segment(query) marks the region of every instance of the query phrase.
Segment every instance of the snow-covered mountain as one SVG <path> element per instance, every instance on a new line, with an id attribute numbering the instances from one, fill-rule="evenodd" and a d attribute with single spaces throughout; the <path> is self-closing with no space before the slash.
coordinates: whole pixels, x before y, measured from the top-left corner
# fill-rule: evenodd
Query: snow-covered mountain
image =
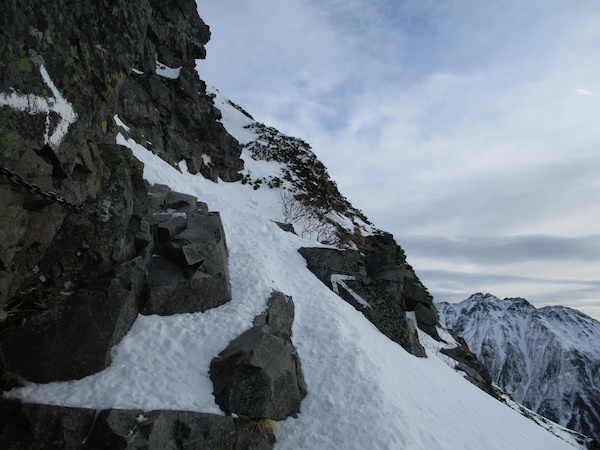
<path id="1" fill-rule="evenodd" d="M 486 364 L 494 381 L 512 395 L 514 399 L 534 411 L 564 426 L 595 438 L 600 439 L 600 323 L 579 311 L 560 306 L 549 306 L 537 309 L 522 298 L 509 298 L 501 300 L 492 295 L 478 293 L 458 304 L 436 303 L 441 322 L 465 339 L 470 349 Z"/>

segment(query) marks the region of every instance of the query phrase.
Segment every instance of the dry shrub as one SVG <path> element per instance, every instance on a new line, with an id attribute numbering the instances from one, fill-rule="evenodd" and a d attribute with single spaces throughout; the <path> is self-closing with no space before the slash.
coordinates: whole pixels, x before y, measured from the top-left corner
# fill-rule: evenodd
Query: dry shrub
<path id="1" fill-rule="evenodd" d="M 252 434 L 256 433 L 264 437 L 268 437 L 274 434 L 276 430 L 277 426 L 276 421 L 266 418 L 245 418 L 246 423 L 245 426 Z"/>

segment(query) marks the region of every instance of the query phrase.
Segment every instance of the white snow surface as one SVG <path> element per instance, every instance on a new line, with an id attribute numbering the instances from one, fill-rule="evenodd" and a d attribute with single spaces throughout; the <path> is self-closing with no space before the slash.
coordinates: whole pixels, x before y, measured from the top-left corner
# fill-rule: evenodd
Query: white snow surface
<path id="1" fill-rule="evenodd" d="M 275 190 L 255 190 L 240 183 L 213 183 L 198 175 L 189 175 L 183 162 L 178 171 L 132 139 L 120 134 L 117 143 L 130 148 L 145 165 L 144 176 L 150 183 L 166 184 L 176 191 L 194 195 L 221 214 L 228 242 L 232 300 L 223 306 L 201 313 L 176 315 L 168 317 L 140 315 L 127 335 L 113 350 L 113 361 L 105 371 L 74 381 L 31 385 L 11 391 L 8 395 L 25 401 L 93 408 L 179 409 L 223 414 L 215 402 L 208 373 L 210 362 L 232 340 L 251 326 L 253 318 L 264 310 L 267 299 L 274 288 L 293 297 L 296 311 L 292 338 L 300 357 L 308 389 L 298 417 L 278 422 L 276 449 L 392 449 L 553 450 L 573 448 L 472 385 L 428 350 L 428 358 L 417 358 L 383 335 L 360 313 L 320 282 L 307 268 L 297 248 L 321 245 L 283 231 L 273 222 L 282 212 Z M 242 128 L 249 119 L 227 104 L 215 101 L 223 113 L 223 123 L 234 137 L 251 139 L 250 131 Z"/>
<path id="2" fill-rule="evenodd" d="M 117 125 L 125 130 L 125 131 L 130 132 L 131 130 L 131 128 L 124 123 L 119 117 L 116 113 L 113 117 L 113 119 Z"/>
<path id="3" fill-rule="evenodd" d="M 556 436 L 575 447 L 585 449 L 585 444 L 586 438 L 578 433 L 568 429 L 540 415 L 518 403 L 499 386 L 495 385 L 496 392 L 501 396 L 502 400 L 507 406 L 523 415 Z M 421 330 L 417 328 L 419 339 L 421 343 L 431 354 L 435 354 L 440 360 L 466 378 L 467 374 L 464 372 L 456 369 L 457 365 L 457 361 L 444 354 L 439 350 L 446 349 L 452 349 L 459 345 L 453 336 L 444 328 L 440 327 L 435 327 L 443 342 L 437 341 Z M 415 325 L 417 323 L 415 312 L 408 312 L 406 317 L 412 320 Z"/>
<path id="4" fill-rule="evenodd" d="M 165 78 L 172 79 L 176 79 L 180 77 L 181 67 L 175 68 L 168 67 L 164 64 L 157 61 L 156 64 L 156 74 Z"/>

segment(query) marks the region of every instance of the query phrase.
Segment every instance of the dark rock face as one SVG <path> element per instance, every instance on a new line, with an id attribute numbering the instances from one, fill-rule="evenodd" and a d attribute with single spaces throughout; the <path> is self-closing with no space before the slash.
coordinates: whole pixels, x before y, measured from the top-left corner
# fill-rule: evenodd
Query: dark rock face
<path id="1" fill-rule="evenodd" d="M 208 97 L 200 97 L 200 93 L 205 94 L 206 87 L 199 79 L 193 62 L 183 64 L 178 80 L 165 79 L 153 73 L 154 68 L 144 74 L 132 75 L 122 83 L 119 110 L 119 117 L 129 126 L 133 128 L 131 136 L 139 142 L 147 144 L 152 151 L 173 164 L 185 159 L 189 172 L 200 173 L 216 182 L 219 177 L 225 181 L 237 181 L 243 176 L 237 172 L 243 168 L 243 161 L 239 158 L 241 150 L 237 141 L 226 132 L 219 121 L 220 113 L 212 104 Z M 209 165 L 204 162 L 202 155 L 208 155 L 211 161 Z"/>
<path id="2" fill-rule="evenodd" d="M 128 330 L 141 306 L 146 313 L 170 314 L 180 312 L 202 311 L 230 300 L 225 236 L 218 216 L 192 198 L 165 190 L 164 197 L 155 191 L 150 198 L 142 179 L 142 166 L 128 149 L 114 144 L 117 131 L 113 118 L 117 112 L 136 126 L 136 113 L 144 115 L 138 134 L 152 131 L 157 137 L 154 147 L 169 162 L 189 159 L 192 166 L 202 160 L 203 151 L 210 148 L 214 175 L 233 180 L 240 165 L 239 146 L 218 121 L 212 102 L 193 68 L 195 58 L 203 58 L 210 31 L 197 15 L 195 1 L 164 2 L 156 0 L 139 0 L 110 7 L 98 2 L 45 1 L 29 0 L 18 3 L 4 1 L 0 7 L 0 109 L 0 138 L 3 143 L 1 166 L 16 172 L 45 191 L 56 191 L 70 203 L 84 206 L 79 215 L 0 177 L 0 279 L 0 307 L 9 312 L 9 319 L 1 322 L 0 356 L 4 370 L 18 372 L 27 379 L 42 382 L 80 378 L 105 368 L 110 361 L 110 350 Z M 172 80 L 155 73 L 159 63 L 182 68 L 180 78 Z M 32 111 L 17 104 L 27 104 L 46 98 L 55 110 Z M 174 210 L 180 217 L 156 214 Z M 174 276 L 165 281 L 164 271 Z"/>
<path id="3" fill-rule="evenodd" d="M 78 379 L 104 369 L 110 362 L 110 349 L 124 336 L 137 316 L 136 296 L 113 294 L 107 296 L 105 292 L 90 290 L 80 290 L 72 297 L 56 308 L 29 320 L 22 327 L 14 326 L 7 329 L 1 341 L 1 355 L 7 367 L 17 372 L 27 380 L 43 383 L 60 380 Z"/>
<path id="4" fill-rule="evenodd" d="M 192 172 L 200 172 L 213 179 L 235 180 L 239 178 L 241 148 L 218 121 L 219 115 L 194 69 L 194 59 L 205 57 L 204 47 L 210 36 L 209 29 L 197 15 L 195 1 L 177 1 L 139 0 L 106 7 L 102 2 L 88 2 L 24 0 L 20 2 L 3 2 L 0 6 L 0 140 L 4 144 L 0 158 L 3 167 L 16 172 L 28 182 L 35 183 L 43 191 L 53 191 L 70 203 L 80 205 L 111 225 L 110 219 L 128 228 L 133 206 L 131 191 L 115 184 L 115 177 L 124 177 L 137 182 L 140 165 L 132 161 L 127 150 L 114 145 L 117 128 L 113 118 L 116 113 L 135 130 L 131 134 L 164 158 L 174 164 L 184 159 Z M 82 260 L 65 262 L 58 246 L 57 234 L 67 219 L 89 228 L 90 218 L 72 219 L 73 213 L 0 177 L 0 218 L 0 308 L 18 293 L 32 288 L 32 280 L 44 275 L 43 286 L 62 289 L 64 280 L 76 285 L 90 267 L 100 266 L 100 271 L 111 271 L 113 260 L 122 261 L 131 255 L 113 254 L 107 259 L 111 240 L 119 246 L 125 234 L 116 225 L 92 242 L 86 242 Z M 32 111 L 16 106 L 17 99 L 24 105 L 38 100 L 48 99 L 56 110 Z M 55 257 L 51 281 L 47 274 L 33 275 L 46 255 Z M 181 70 L 178 79 L 165 78 L 156 73 L 158 62 Z M 202 161 L 203 154 L 211 157 L 210 167 Z"/>
<path id="5" fill-rule="evenodd" d="M 72 408 L 33 404 L 22 404 L 12 401 L 3 401 L 2 416 L 0 416 L 0 447 L 8 448 L 125 449 L 142 449 L 153 450 L 176 449 L 227 449 L 236 450 L 251 449 L 264 450 L 271 449 L 275 441 L 273 433 L 254 433 L 245 420 L 211 414 L 180 411 L 105 410 L 99 411 L 81 408 Z"/>
<path id="6" fill-rule="evenodd" d="M 185 160 L 191 172 L 228 181 L 239 179 L 241 147 L 219 121 L 220 115 L 195 71 L 195 59 L 203 58 L 210 31 L 197 14 L 196 1 L 133 0 L 129 2 L 90 2 L 25 0 L 0 3 L 0 164 L 0 348 L 0 387 L 8 390 L 19 376 L 35 382 L 76 379 L 104 369 L 110 362 L 110 350 L 129 329 L 138 313 L 163 314 L 203 311 L 230 300 L 226 239 L 219 215 L 191 196 L 172 192 L 164 185 L 148 190 L 142 179 L 142 166 L 128 149 L 114 144 L 118 132 L 147 146 L 173 165 Z M 140 411 L 93 411 L 1 401 L 0 408 L 1 448 L 272 448 L 272 433 L 266 439 L 249 432 L 244 420 L 174 411 L 158 411 L 142 416 Z M 82 213 L 60 206 L 54 199 L 24 186 L 12 172 L 45 191 L 53 191 Z M 180 73 L 174 80 L 160 70 L 164 65 Z M 31 104 L 49 105 L 33 111 Z M 131 127 L 131 132 L 119 125 L 121 120 Z"/>
<path id="7" fill-rule="evenodd" d="M 419 328 L 439 340 L 435 326 L 438 322 L 431 300 L 431 296 L 417 278 L 412 269 L 406 262 L 404 253 L 389 234 L 380 234 L 367 237 L 360 251 L 319 248 L 303 248 L 299 251 L 307 261 L 309 269 L 324 283 L 360 311 L 388 337 L 401 345 L 408 351 L 418 356 L 425 356 L 425 351 L 419 342 L 415 331 L 406 317 L 406 311 L 415 311 Z"/>
<path id="8" fill-rule="evenodd" d="M 294 310 L 291 298 L 279 292 L 275 292 L 269 300 L 267 312 L 256 317 L 252 328 L 243 333 L 211 362 L 210 375 L 213 382 L 216 401 L 224 412 L 255 418 L 284 419 L 290 415 L 294 416 L 299 412 L 302 399 L 306 396 L 306 389 L 299 358 L 291 341 L 291 332 Z"/>
<path id="9" fill-rule="evenodd" d="M 438 336 L 438 340 L 440 340 L 437 331 L 435 327 L 439 322 L 435 310 L 429 306 L 421 302 L 417 302 L 419 303 L 415 303 L 415 314 L 419 328 L 424 331 L 431 336 L 434 337 Z"/>
<path id="10" fill-rule="evenodd" d="M 147 32 L 149 39 L 144 40 L 144 54 L 150 70 L 154 68 L 152 56 L 157 54 L 160 61 L 172 67 L 177 67 L 192 60 L 205 58 L 206 52 L 204 45 L 210 40 L 210 33 L 209 29 L 198 15 L 196 9 L 197 5 L 193 2 L 187 1 L 174 1 L 148 0 L 152 10 L 152 17 L 149 21 Z"/>
<path id="11" fill-rule="evenodd" d="M 70 214 L 61 224 L 49 249 L 21 281 L 26 288 L 4 307 L 10 314 L 9 319 L 0 324 L 3 334 L 0 344 L 0 355 L 6 368 L 32 381 L 45 382 L 80 378 L 103 369 L 110 363 L 110 348 L 120 341 L 137 316 L 139 300 L 146 279 L 147 269 L 143 256 L 136 254 L 130 223 L 134 210 L 144 205 L 144 192 L 141 180 L 141 167 L 126 149 L 116 146 L 102 145 L 99 149 L 105 160 L 118 159 L 122 161 L 118 167 L 129 167 L 127 172 L 116 170 L 111 173 L 108 182 L 97 192 L 97 197 L 82 214 Z"/>
<path id="12" fill-rule="evenodd" d="M 111 172 L 116 169 L 105 157 L 111 151 L 104 151 L 98 146 L 114 143 L 114 134 L 107 129 L 115 110 L 118 86 L 129 72 L 131 63 L 125 55 L 135 60 L 139 55 L 151 10 L 146 2 L 131 3 L 120 9 L 112 10 L 94 2 L 53 2 L 27 1 L 18 3 L 3 1 L 0 13 L 1 20 L 0 58 L 3 62 L 1 72 L 3 84 L 0 90 L 5 95 L 11 92 L 20 97 L 35 96 L 42 98 L 56 97 L 44 77 L 45 72 L 63 98 L 72 106 L 77 118 L 68 128 L 62 139 L 52 139 L 44 133 L 46 114 L 34 114 L 6 105 L 1 108 L 0 127 L 10 138 L 2 159 L 2 165 L 18 172 L 29 181 L 39 184 L 42 189 L 56 191 L 72 203 L 80 204 L 87 200 L 95 207 L 94 201 L 102 187 L 106 192 Z M 3 245 L 0 251 L 0 286 L 3 304 L 19 290 L 24 274 L 29 273 L 48 249 L 67 212 L 17 188 L 2 183 L 0 197 L 13 209 L 23 231 Z M 49 112 L 50 132 L 55 133 L 67 118 Z M 45 143 L 50 143 L 56 152 L 53 159 L 41 153 Z M 34 216 L 37 223 L 49 223 L 50 229 L 43 233 L 31 223 Z M 118 32 L 112 33 L 104 26 L 110 22 Z M 1 227 L 14 228 L 14 224 L 5 222 L 3 216 Z"/>

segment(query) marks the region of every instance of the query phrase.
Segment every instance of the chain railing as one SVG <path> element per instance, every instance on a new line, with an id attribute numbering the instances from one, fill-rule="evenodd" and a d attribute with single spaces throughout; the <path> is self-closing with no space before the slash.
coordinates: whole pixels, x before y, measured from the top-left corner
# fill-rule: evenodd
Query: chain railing
<path id="1" fill-rule="evenodd" d="M 61 206 L 79 213 L 83 211 L 83 206 L 67 202 L 64 198 L 52 191 L 44 191 L 36 184 L 27 182 L 20 174 L 5 167 L 0 164 L 0 175 L 7 177 L 9 181 L 18 186 L 23 187 L 32 194 L 41 196 L 54 203 L 57 203 Z"/>

